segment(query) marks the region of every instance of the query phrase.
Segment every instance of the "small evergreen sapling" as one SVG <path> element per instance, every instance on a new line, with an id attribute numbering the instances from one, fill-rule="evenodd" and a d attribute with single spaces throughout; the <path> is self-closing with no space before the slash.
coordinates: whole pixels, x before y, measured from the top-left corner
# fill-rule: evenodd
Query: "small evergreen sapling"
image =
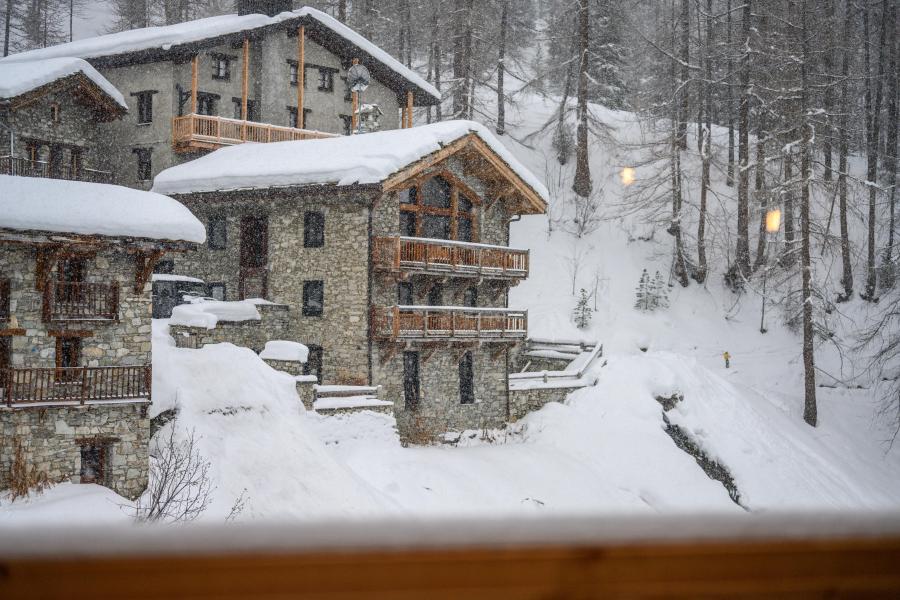
<path id="1" fill-rule="evenodd" d="M 652 310 L 651 305 L 651 299 L 649 287 L 649 276 L 645 268 L 642 272 L 636 291 L 636 300 L 634 308 L 639 310 L 646 311 Z"/>
<path id="2" fill-rule="evenodd" d="M 592 314 L 592 310 L 589 305 L 589 297 L 585 289 L 583 287 L 580 292 L 580 296 L 577 304 L 573 312 L 573 315 L 576 326 L 581 329 L 586 329 L 590 324 Z"/>
<path id="3" fill-rule="evenodd" d="M 656 271 L 653 283 L 653 309 L 660 308 L 665 309 L 669 307 L 668 292 L 668 284 L 663 279 L 659 271 Z"/>

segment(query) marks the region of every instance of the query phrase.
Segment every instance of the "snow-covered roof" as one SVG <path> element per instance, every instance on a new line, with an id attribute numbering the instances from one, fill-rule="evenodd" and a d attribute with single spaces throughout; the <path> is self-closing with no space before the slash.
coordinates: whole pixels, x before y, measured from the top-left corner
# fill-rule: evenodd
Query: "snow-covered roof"
<path id="1" fill-rule="evenodd" d="M 86 59 L 102 58 L 126 53 L 153 50 L 168 51 L 177 46 L 277 24 L 294 19 L 304 18 L 313 21 L 349 43 L 355 45 L 396 74 L 418 87 L 436 100 L 440 100 L 440 93 L 420 76 L 405 66 L 376 45 L 326 13 L 310 7 L 304 7 L 271 17 L 261 14 L 238 15 L 234 14 L 205 18 L 172 25 L 142 28 L 94 37 L 11 55 L 0 62 L 27 61 L 59 57 L 78 57 Z"/>
<path id="2" fill-rule="evenodd" d="M 476 122 L 456 120 L 409 128 L 333 138 L 260 144 L 244 144 L 220 149 L 193 161 L 164 170 L 155 179 L 153 191 L 175 194 L 325 184 L 342 186 L 380 183 L 395 173 L 469 134 L 475 134 L 526 184 L 547 203 L 549 196 L 547 189 L 534 174 L 518 161 L 506 147 L 484 126 Z"/>
<path id="3" fill-rule="evenodd" d="M 220 321 L 231 322 L 254 321 L 262 320 L 254 302 L 246 301 L 220 301 L 200 298 L 190 303 L 174 307 L 170 321 L 170 325 L 176 325 L 214 329 Z"/>
<path id="4" fill-rule="evenodd" d="M 82 59 L 73 57 L 63 57 L 31 61 L 24 63 L 0 61 L 0 98 L 12 98 L 31 91 L 58 80 L 78 73 L 82 73 L 118 104 L 127 110 L 128 106 L 121 92 L 86 61 Z"/>
<path id="5" fill-rule="evenodd" d="M 0 228 L 20 230 L 141 238 L 203 243 L 206 236 L 205 227 L 188 209 L 174 199 L 157 193 L 141 191 L 113 185 L 39 178 L 0 175 Z"/>
<path id="6" fill-rule="evenodd" d="M 298 342 L 283 340 L 271 340 L 266 342 L 264 349 L 260 354 L 260 358 L 272 360 L 293 361 L 306 363 L 308 359 L 309 350 L 307 346 Z"/>
<path id="7" fill-rule="evenodd" d="M 183 275 L 169 274 L 155 273 L 151 275 L 151 282 L 163 281 L 176 282 L 190 283 L 205 284 L 204 280 L 197 278 Z"/>

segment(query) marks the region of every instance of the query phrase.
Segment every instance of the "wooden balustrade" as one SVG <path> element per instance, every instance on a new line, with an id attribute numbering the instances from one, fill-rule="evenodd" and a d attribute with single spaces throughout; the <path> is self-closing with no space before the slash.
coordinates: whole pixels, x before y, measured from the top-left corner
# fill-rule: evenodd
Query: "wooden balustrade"
<path id="1" fill-rule="evenodd" d="M 0 370 L 0 402 L 7 405 L 37 403 L 83 403 L 91 401 L 134 399 L 150 399 L 151 385 L 151 366 L 139 366 L 117 367 L 31 368 L 12 368 Z"/>
<path id="2" fill-rule="evenodd" d="M 44 296 L 44 317 L 45 321 L 56 320 L 114 320 L 118 318 L 119 295 L 119 286 L 114 284 L 49 282 L 45 287 Z"/>
<path id="3" fill-rule="evenodd" d="M 251 142 L 263 143 L 328 138 L 338 136 L 334 134 L 311 130 L 279 126 L 264 123 L 196 114 L 172 118 L 173 144 L 176 149 L 213 149 L 223 146 Z"/>
<path id="4" fill-rule="evenodd" d="M 44 178 L 58 179 L 99 183 L 113 183 L 113 177 L 111 172 L 104 171 L 68 164 L 53 165 L 46 161 L 37 161 L 24 158 L 8 156 L 1 156 L 0 161 L 0 174 Z"/>
<path id="5" fill-rule="evenodd" d="M 529 251 L 504 247 L 445 240 L 407 237 L 375 237 L 373 241 L 373 263 L 376 269 L 395 272 L 418 272 L 430 274 L 503 279 L 524 279 L 529 275 Z"/>
<path id="6" fill-rule="evenodd" d="M 438 307 L 422 306 L 372 307 L 371 324 L 374 339 L 383 340 L 461 340 L 465 339 L 482 340 L 509 340 L 525 339 L 527 332 L 527 311 L 514 310 L 501 308 Z"/>

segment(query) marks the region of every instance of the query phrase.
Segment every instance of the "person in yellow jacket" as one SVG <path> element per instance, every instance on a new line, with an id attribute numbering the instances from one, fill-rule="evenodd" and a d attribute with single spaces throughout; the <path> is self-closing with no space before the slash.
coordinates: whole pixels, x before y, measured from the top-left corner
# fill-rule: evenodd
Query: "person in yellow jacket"
<path id="1" fill-rule="evenodd" d="M 725 367 L 726 369 L 730 368 L 730 360 L 731 356 L 729 352 L 727 351 L 726 350 L 723 354 L 723 356 L 725 363 Z"/>

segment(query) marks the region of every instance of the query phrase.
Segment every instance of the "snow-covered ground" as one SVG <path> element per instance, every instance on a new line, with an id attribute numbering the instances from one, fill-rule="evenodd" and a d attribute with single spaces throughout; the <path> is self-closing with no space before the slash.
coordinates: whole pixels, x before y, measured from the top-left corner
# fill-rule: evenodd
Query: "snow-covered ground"
<path id="1" fill-rule="evenodd" d="M 245 501 L 237 520 L 465 516 L 536 516 L 552 514 L 699 513 L 738 514 L 749 511 L 897 509 L 900 505 L 900 450 L 887 448 L 888 426 L 876 416 L 878 394 L 864 377 L 864 356 L 840 355 L 827 343 L 816 348 L 821 381 L 831 386 L 840 379 L 852 384 L 819 388 L 819 426 L 813 429 L 802 422 L 802 368 L 799 337 L 785 325 L 781 307 L 770 309 L 766 334 L 759 334 L 760 297 L 752 287 L 740 298 L 723 286 L 721 270 L 713 271 L 705 284 L 671 288 L 669 309 L 648 314 L 634 310 L 634 291 L 642 269 L 669 274 L 670 238 L 659 229 L 651 241 L 640 241 L 650 228 L 634 218 L 609 219 L 580 240 L 541 217 L 525 217 L 513 226 L 511 245 L 531 249 L 531 277 L 512 291 L 510 305 L 528 309 L 531 336 L 598 339 L 604 343 L 604 358 L 594 368 L 598 384 L 572 393 L 565 404 L 551 404 L 502 432 L 469 432 L 454 446 L 402 448 L 390 417 L 367 412 L 326 418 L 304 411 L 293 390 L 294 380 L 271 369 L 251 351 L 224 344 L 197 350 L 175 349 L 163 320 L 154 325 L 154 414 L 178 404 L 181 413 L 171 426 L 197 434 L 202 452 L 212 463 L 213 503 L 201 519 L 222 523 L 239 497 Z M 511 121 L 520 123 L 503 140 L 520 161 L 549 183 L 554 219 L 564 215 L 560 200 L 572 174 L 555 166 L 548 134 L 520 143 L 553 113 L 552 102 L 524 97 Z M 594 108 L 608 127 L 607 138 L 595 140 L 591 167 L 596 189 L 602 188 L 604 207 L 611 208 L 629 192 L 619 180 L 619 169 L 637 161 L 626 147 L 642 135 L 631 115 Z M 0 525 L 62 511 L 77 520 L 119 519 L 122 509 L 94 486 L 75 496 L 75 486 L 60 486 L 25 504 L 0 501 Z M 662 408 L 655 398 L 678 392 L 684 399 L 665 415 L 711 458 L 729 470 L 741 499 L 741 507 L 666 435 Z M 718 270 L 728 239 L 733 193 L 715 172 L 716 201 L 710 226 L 711 262 Z M 849 342 L 872 307 L 855 299 L 841 306 L 831 323 L 838 337 Z M 599 290 L 591 327 L 576 329 L 570 315 L 575 303 L 571 265 L 578 254 L 575 289 Z M 820 282 L 836 281 L 826 254 L 815 272 Z M 731 354 L 731 368 L 725 369 L 722 352 Z M 688 197 L 696 197 L 696 182 L 689 182 Z M 775 276 L 772 295 L 784 292 Z"/>

